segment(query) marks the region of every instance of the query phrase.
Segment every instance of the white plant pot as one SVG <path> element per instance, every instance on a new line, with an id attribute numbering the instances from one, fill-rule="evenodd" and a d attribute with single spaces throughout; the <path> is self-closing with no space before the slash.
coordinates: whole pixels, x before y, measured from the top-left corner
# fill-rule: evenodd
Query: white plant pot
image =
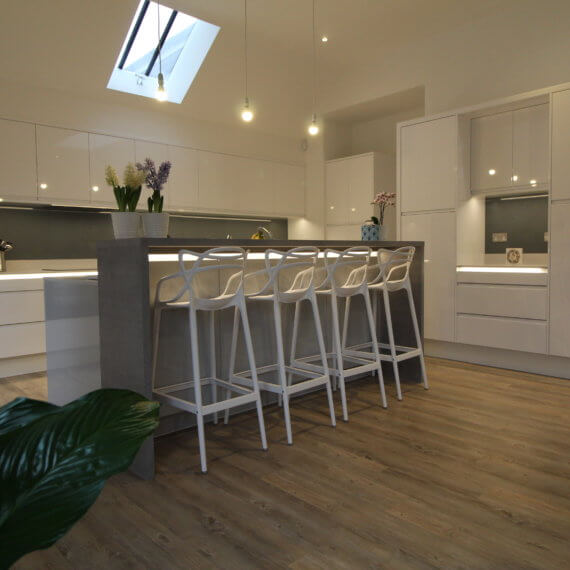
<path id="1" fill-rule="evenodd" d="M 136 212 L 111 212 L 111 217 L 115 239 L 136 238 L 140 236 L 140 214 Z"/>
<path id="2" fill-rule="evenodd" d="M 164 212 L 160 213 L 142 213 L 143 231 L 145 237 L 163 238 L 167 237 L 169 228 L 169 214 Z"/>

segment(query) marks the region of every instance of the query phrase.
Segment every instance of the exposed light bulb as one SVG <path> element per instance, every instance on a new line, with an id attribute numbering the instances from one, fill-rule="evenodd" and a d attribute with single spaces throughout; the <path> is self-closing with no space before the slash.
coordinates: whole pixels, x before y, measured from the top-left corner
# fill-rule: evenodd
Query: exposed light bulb
<path id="1" fill-rule="evenodd" d="M 312 136 L 316 136 L 319 132 L 319 128 L 317 124 L 316 118 L 316 114 L 313 114 L 311 123 L 308 128 L 308 133 Z"/>
<path id="2" fill-rule="evenodd" d="M 158 73 L 158 87 L 156 93 L 156 99 L 159 101 L 166 101 L 167 99 L 167 93 L 164 84 L 164 77 L 162 73 Z"/>
<path id="3" fill-rule="evenodd" d="M 492 176 L 496 174 L 496 170 L 495 169 L 491 169 L 487 172 L 490 173 L 488 174 Z"/>
<path id="4" fill-rule="evenodd" d="M 323 36 L 321 39 L 321 40 L 323 43 L 327 43 L 328 42 L 328 38 L 327 36 Z"/>
<path id="5" fill-rule="evenodd" d="M 40 189 L 44 190 L 47 189 L 48 185 L 45 183 L 41 183 L 40 185 Z"/>
<path id="6" fill-rule="evenodd" d="M 96 186 L 92 186 L 92 191 L 94 192 L 98 192 L 99 190 L 99 186 L 95 185 Z"/>
<path id="7" fill-rule="evenodd" d="M 512 181 L 516 182 L 517 180 L 518 182 L 518 175 L 513 175 L 512 177 Z"/>
<path id="8" fill-rule="evenodd" d="M 244 106 L 241 112 L 241 117 L 244 122 L 250 122 L 252 121 L 254 117 L 254 113 L 253 112 L 249 106 L 249 100 L 246 96 Z"/>

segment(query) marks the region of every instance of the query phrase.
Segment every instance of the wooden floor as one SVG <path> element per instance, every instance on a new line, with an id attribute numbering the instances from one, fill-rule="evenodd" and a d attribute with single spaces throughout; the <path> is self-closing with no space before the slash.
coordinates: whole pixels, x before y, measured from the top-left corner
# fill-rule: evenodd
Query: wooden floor
<path id="1" fill-rule="evenodd" d="M 193 430 L 160 439 L 158 446 L 158 474 L 153 482 L 143 482 L 126 473 L 112 478 L 87 516 L 50 550 L 30 554 L 16 565 L 17 569 L 214 568 L 234 569 L 249 568 L 336 569 L 381 568 L 570 569 L 570 466 L 570 381 L 429 359 L 430 392 L 418 385 L 406 386 L 403 402 L 395 402 L 393 386 L 389 385 L 389 410 L 380 409 L 377 385 L 372 377 L 349 384 L 350 421 L 331 428 L 328 424 L 324 392 L 296 399 L 293 404 L 294 446 L 286 446 L 279 408 L 268 408 L 265 414 L 270 444 L 269 452 L 260 451 L 255 415 L 247 414 L 233 419 L 230 425 L 206 426 L 210 473 L 200 475 L 196 436 Z M 0 383 L 0 396 L 6 387 L 14 393 L 25 390 L 21 380 Z M 45 380 L 35 378 L 35 391 L 45 390 Z"/>

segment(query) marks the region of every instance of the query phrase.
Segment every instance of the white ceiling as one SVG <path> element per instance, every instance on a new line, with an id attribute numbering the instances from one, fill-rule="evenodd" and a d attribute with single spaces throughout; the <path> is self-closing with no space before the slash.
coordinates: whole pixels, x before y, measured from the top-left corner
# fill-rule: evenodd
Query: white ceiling
<path id="1" fill-rule="evenodd" d="M 1 16 L 3 22 L 0 46 L 3 79 L 35 86 L 55 88 L 119 103 L 143 107 L 157 103 L 142 98 L 106 90 L 106 84 L 139 0 L 3 0 Z M 319 97 L 339 83 L 348 81 L 353 70 L 373 69 L 377 63 L 400 46 L 482 17 L 492 10 L 504 10 L 515 7 L 518 0 L 317 0 L 317 26 L 319 36 L 325 34 L 330 38 L 327 44 L 318 43 Z M 250 98 L 257 111 L 255 123 L 246 127 L 268 132 L 299 137 L 311 114 L 311 0 L 248 0 L 250 40 Z M 243 100 L 243 0 L 164 0 L 172 7 L 221 26 L 221 32 L 182 105 L 165 104 L 165 112 L 227 124 L 239 125 L 238 112 Z"/>

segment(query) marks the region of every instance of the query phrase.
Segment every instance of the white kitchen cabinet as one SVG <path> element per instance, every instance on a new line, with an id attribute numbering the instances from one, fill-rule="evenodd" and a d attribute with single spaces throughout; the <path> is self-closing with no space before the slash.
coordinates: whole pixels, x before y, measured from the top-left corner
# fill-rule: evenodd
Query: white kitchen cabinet
<path id="1" fill-rule="evenodd" d="M 169 158 L 172 164 L 168 187 L 168 192 L 165 193 L 165 198 L 166 208 L 183 210 L 195 208 L 198 204 L 198 152 L 192 149 L 174 146 L 170 146 L 168 149 Z"/>
<path id="2" fill-rule="evenodd" d="M 326 166 L 326 217 L 327 225 L 360 225 L 374 213 L 371 204 L 375 190 L 375 156 L 372 152 L 365 154 L 327 161 Z"/>
<path id="3" fill-rule="evenodd" d="M 506 318 L 471 315 L 457 315 L 457 332 L 456 341 L 460 343 L 533 353 L 546 353 L 547 341 L 547 322 L 538 320 L 528 320 L 517 318 Z"/>
<path id="4" fill-rule="evenodd" d="M 512 185 L 513 165 L 513 113 L 511 111 L 471 119 L 471 189 L 477 191 L 508 187 Z"/>
<path id="5" fill-rule="evenodd" d="M 401 219 L 401 234 L 400 239 L 406 241 L 425 241 L 424 264 L 424 336 L 428 339 L 454 342 L 455 311 L 454 302 L 456 279 L 456 216 L 454 212 L 432 212 L 432 213 L 404 215 Z"/>
<path id="6" fill-rule="evenodd" d="M 272 203 L 270 209 L 264 212 L 271 215 L 288 216 L 305 216 L 305 170 L 304 166 L 270 162 L 266 162 L 267 173 L 269 176 L 262 179 L 258 179 L 258 190 L 263 196 L 268 193 L 271 197 Z"/>
<path id="7" fill-rule="evenodd" d="M 85 203 L 90 201 L 89 158 L 89 150 L 88 133 L 84 132 L 37 125 L 36 129 L 37 143 L 38 193 L 38 201 L 56 204 L 61 203 Z"/>
<path id="8" fill-rule="evenodd" d="M 549 183 L 549 104 L 541 104 L 530 107 L 516 110 L 513 113 L 513 186 L 531 186 Z"/>
<path id="9" fill-rule="evenodd" d="M 400 130 L 399 166 L 400 170 L 400 211 L 405 212 L 413 212 L 452 209 L 456 207 L 456 197 L 458 186 L 458 123 L 456 115 L 403 126 Z"/>
<path id="10" fill-rule="evenodd" d="M 104 206 L 117 206 L 112 187 L 108 186 L 105 180 L 105 170 L 108 165 L 114 166 L 122 185 L 124 169 L 128 162 L 135 163 L 135 143 L 133 139 L 129 139 L 97 134 L 89 134 L 90 183 L 90 198 L 92 204 Z"/>
<path id="11" fill-rule="evenodd" d="M 346 160 L 335 160 L 326 162 L 326 221 L 327 225 L 345 225 L 349 223 L 349 218 L 348 207 L 349 199 L 348 195 L 349 189 L 349 170 Z"/>
<path id="12" fill-rule="evenodd" d="M 550 273 L 550 318 L 549 351 L 551 355 L 570 357 L 570 234 L 568 222 L 570 218 L 570 203 L 552 203 L 551 208 L 550 247 L 551 260 Z"/>
<path id="13" fill-rule="evenodd" d="M 565 91 L 557 92 L 552 95 L 552 149 L 551 198 L 554 200 L 570 199 L 570 89 Z"/>
<path id="14" fill-rule="evenodd" d="M 36 143 L 35 136 L 35 125 L 16 121 L 0 120 L 0 169 L 2 173 L 0 180 L 0 198 L 6 201 L 37 201 Z"/>
<path id="15" fill-rule="evenodd" d="M 208 152 L 199 151 L 198 156 L 199 185 L 198 202 L 200 208 L 214 211 L 285 216 L 302 216 L 304 212 L 304 167 Z"/>

